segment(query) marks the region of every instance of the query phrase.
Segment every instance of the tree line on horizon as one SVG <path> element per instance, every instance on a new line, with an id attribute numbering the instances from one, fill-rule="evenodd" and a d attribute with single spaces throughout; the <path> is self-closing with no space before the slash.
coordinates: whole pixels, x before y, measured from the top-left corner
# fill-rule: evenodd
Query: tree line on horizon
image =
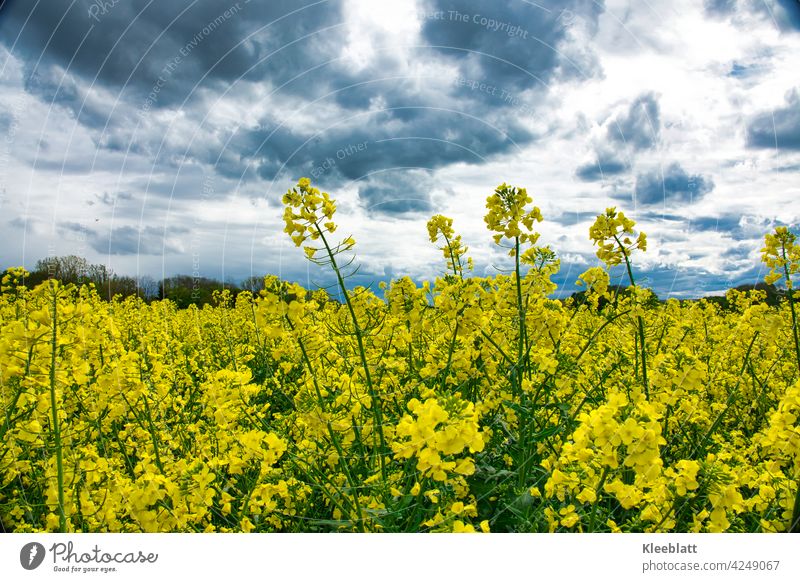
<path id="1" fill-rule="evenodd" d="M 206 277 L 197 277 L 189 275 L 177 275 L 158 280 L 149 276 L 134 277 L 115 273 L 104 265 L 91 263 L 84 258 L 74 255 L 49 257 L 39 260 L 22 282 L 31 289 L 47 279 L 56 279 L 65 284 L 86 285 L 93 285 L 102 299 L 110 300 L 117 296 L 126 297 L 135 296 L 147 302 L 165 299 L 171 299 L 181 309 L 193 304 L 199 307 L 212 303 L 214 291 L 229 290 L 234 296 L 243 291 L 257 292 L 263 289 L 263 277 L 255 276 L 248 277 L 237 284 L 233 284 Z M 9 271 L 5 270 L 3 276 Z"/>
<path id="2" fill-rule="evenodd" d="M 264 276 L 249 276 L 235 285 L 212 278 L 187 275 L 176 275 L 157 280 L 149 276 L 134 277 L 116 274 L 104 265 L 90 263 L 85 258 L 74 255 L 48 257 L 37 261 L 34 269 L 28 274 L 23 282 L 30 289 L 48 279 L 56 279 L 65 284 L 86 285 L 93 284 L 101 298 L 110 301 L 116 296 L 125 297 L 135 296 L 147 302 L 166 299 L 173 301 L 180 309 L 192 305 L 201 306 L 213 303 L 214 291 L 228 290 L 234 296 L 244 291 L 256 293 L 264 289 Z M 759 291 L 765 293 L 764 300 L 768 305 L 777 305 L 781 300 L 783 293 L 774 285 L 761 282 L 756 284 L 746 284 L 733 288 L 739 291 Z M 702 298 L 728 309 L 728 301 L 724 295 Z M 586 291 L 579 291 L 570 295 L 576 305 L 583 304 Z M 624 295 L 629 291 L 623 286 L 612 285 L 608 288 L 613 293 Z M 2 272 L 1 278 L 7 273 L 7 269 Z M 654 301 L 659 302 L 658 298 L 654 295 Z"/>

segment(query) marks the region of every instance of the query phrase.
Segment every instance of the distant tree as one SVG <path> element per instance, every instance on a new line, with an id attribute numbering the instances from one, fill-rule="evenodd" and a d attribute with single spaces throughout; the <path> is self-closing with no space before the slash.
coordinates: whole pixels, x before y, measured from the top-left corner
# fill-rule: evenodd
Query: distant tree
<path id="1" fill-rule="evenodd" d="M 781 293 L 774 284 L 769 284 L 762 282 L 754 284 L 747 284 L 738 286 L 734 289 L 744 292 L 753 291 L 762 291 L 766 294 L 765 303 L 771 306 L 777 306 L 780 302 L 782 295 Z"/>
<path id="2" fill-rule="evenodd" d="M 139 296 L 148 301 L 158 298 L 160 285 L 158 281 L 149 276 L 141 276 L 138 280 L 138 290 Z"/>
<path id="3" fill-rule="evenodd" d="M 37 261 L 35 271 L 37 273 L 42 274 L 49 278 L 57 279 L 64 283 L 69 283 L 80 284 L 88 282 L 90 271 L 90 265 L 86 259 L 75 255 L 60 257 L 49 257 Z M 92 273 L 96 277 L 98 273 L 95 269 Z"/>
<path id="4" fill-rule="evenodd" d="M 244 290 L 249 291 L 255 294 L 264 289 L 264 276 L 257 276 L 253 275 L 255 276 L 250 276 L 244 279 L 241 284 L 241 288 Z"/>
<path id="5" fill-rule="evenodd" d="M 119 294 L 124 297 L 133 296 L 138 296 L 138 287 L 136 279 L 132 277 L 113 274 L 99 285 L 95 283 L 96 287 L 101 295 L 109 301 Z"/>
<path id="6" fill-rule="evenodd" d="M 200 306 L 215 303 L 214 292 L 228 290 L 233 298 L 243 289 L 214 279 L 184 275 L 177 275 L 158 281 L 149 276 L 144 276 L 137 278 L 116 274 L 104 265 L 90 263 L 84 258 L 73 255 L 50 257 L 37 261 L 35 269 L 22 278 L 21 284 L 31 288 L 50 278 L 56 279 L 65 284 L 85 285 L 92 284 L 102 299 L 111 300 L 117 296 L 125 297 L 137 296 L 147 301 L 162 299 L 173 300 L 181 309 L 193 304 Z M 242 286 L 253 293 L 264 288 L 264 277 L 253 276 L 244 280 Z M 8 274 L 7 268 L 1 275 Z"/>
<path id="7" fill-rule="evenodd" d="M 745 284 L 735 287 L 734 290 L 747 293 L 755 291 L 765 293 L 763 302 L 771 306 L 778 306 L 784 297 L 784 293 L 773 284 L 769 284 L 762 282 L 754 284 Z M 717 305 L 726 310 L 731 309 L 731 306 L 727 296 L 723 296 L 715 295 L 702 298 L 709 302 Z"/>
<path id="8" fill-rule="evenodd" d="M 105 286 L 108 286 L 111 280 L 114 276 L 105 265 L 97 264 L 89 264 L 86 273 L 84 282 L 93 283 L 98 290 Z"/>

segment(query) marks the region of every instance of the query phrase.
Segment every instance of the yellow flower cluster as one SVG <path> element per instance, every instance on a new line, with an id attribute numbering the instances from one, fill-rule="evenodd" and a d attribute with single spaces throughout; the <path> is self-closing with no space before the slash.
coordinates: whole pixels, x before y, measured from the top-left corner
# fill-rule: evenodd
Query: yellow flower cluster
<path id="1" fill-rule="evenodd" d="M 496 244 L 500 244 L 503 238 L 518 239 L 519 244 L 529 243 L 535 244 L 540 236 L 533 231 L 533 222 L 542 222 L 543 218 L 538 206 L 526 211 L 527 205 L 532 202 L 532 198 L 527 194 L 527 189 L 511 186 L 504 183 L 497 187 L 493 195 L 488 197 L 486 206 L 488 211 L 485 217 L 485 222 L 489 230 L 496 233 L 493 237 Z M 509 254 L 513 257 L 519 250 L 513 247 Z"/>
<path id="2" fill-rule="evenodd" d="M 327 192 L 320 192 L 317 188 L 312 187 L 308 178 L 303 178 L 298 182 L 297 187 L 289 189 L 282 199 L 285 206 L 283 218 L 286 225 L 284 231 L 289 234 L 295 245 L 299 247 L 308 239 L 315 240 L 324 239 L 324 233 L 333 233 L 337 227 L 333 220 L 333 216 L 336 210 L 336 205 Z M 355 245 L 353 237 L 347 237 L 339 246 L 344 250 L 348 249 Z M 303 248 L 309 259 L 313 258 L 319 248 L 308 245 Z"/>
<path id="3" fill-rule="evenodd" d="M 606 209 L 605 214 L 599 215 L 594 223 L 590 228 L 589 234 L 590 238 L 598 248 L 596 253 L 599 259 L 610 267 L 618 265 L 629 256 L 634 249 L 646 250 L 646 235 L 641 231 L 637 236 L 633 229 L 635 222 L 625 216 L 623 212 L 618 211 L 613 207 Z"/>
<path id="4" fill-rule="evenodd" d="M 429 398 L 423 403 L 416 399 L 409 400 L 408 407 L 414 416 L 407 415 L 401 418 L 396 428 L 397 441 L 393 446 L 396 455 L 401 458 L 409 458 L 413 456 L 417 458 L 417 470 L 425 476 L 429 476 L 435 481 L 446 481 L 451 473 L 467 476 L 475 473 L 475 464 L 469 456 L 455 461 L 455 457 L 467 450 L 473 454 L 484 450 L 484 436 L 479 427 L 479 417 L 472 403 L 453 398 L 444 401 L 444 408 L 436 398 Z"/>
<path id="5" fill-rule="evenodd" d="M 761 249 L 763 262 L 770 268 L 770 272 L 765 278 L 766 283 L 775 283 L 785 277 L 790 291 L 792 286 L 791 276 L 800 272 L 800 245 L 796 243 L 797 238 L 795 234 L 789 231 L 786 226 L 776 227 L 776 232 L 765 235 L 765 246 Z"/>
<path id="6" fill-rule="evenodd" d="M 12 294 L 21 285 L 23 284 L 24 280 L 29 274 L 23 267 L 12 267 L 6 271 L 2 278 L 1 283 L 0 292 Z"/>
<path id="7" fill-rule="evenodd" d="M 468 249 L 463 243 L 460 235 L 456 235 L 452 227 L 453 222 L 452 218 L 445 217 L 441 215 L 436 215 L 431 218 L 427 224 L 430 241 L 435 244 L 439 239 L 440 234 L 444 241 L 444 245 L 440 247 L 447 262 L 447 267 L 456 275 L 463 278 L 464 272 L 464 267 L 462 259 L 466 253 Z M 467 258 L 467 268 L 472 271 L 473 265 L 472 258 Z"/>

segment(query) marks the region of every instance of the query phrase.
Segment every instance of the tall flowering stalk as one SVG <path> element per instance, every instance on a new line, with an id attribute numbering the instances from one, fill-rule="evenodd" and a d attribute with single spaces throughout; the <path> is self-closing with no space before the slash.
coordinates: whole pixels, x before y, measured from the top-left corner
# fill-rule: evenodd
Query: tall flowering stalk
<path id="1" fill-rule="evenodd" d="M 57 480 L 59 531 L 63 533 L 67 532 L 67 522 L 65 509 L 64 488 L 63 452 L 59 416 L 59 409 L 56 391 L 56 370 L 58 343 L 58 302 L 59 292 L 58 281 L 50 281 L 51 314 L 52 331 L 50 341 L 50 353 L 49 390 L 52 418 L 52 431 L 55 444 Z"/>
<path id="2" fill-rule="evenodd" d="M 800 342 L 797 317 L 795 305 L 795 292 L 791 276 L 800 272 L 800 247 L 797 243 L 797 236 L 785 227 L 777 227 L 775 233 L 765 235 L 765 246 L 761 249 L 763 262 L 771 269 L 765 280 L 768 284 L 774 284 L 783 279 L 786 286 L 786 295 L 789 305 L 791 315 L 793 339 L 797 364 L 800 370 Z M 793 533 L 800 533 L 800 481 L 797 488 L 789 531 Z"/>
<path id="3" fill-rule="evenodd" d="M 598 215 L 595 222 L 590 228 L 589 234 L 592 241 L 598 248 L 595 255 L 610 268 L 619 265 L 624 261 L 631 285 L 636 291 L 636 286 L 630 258 L 634 250 L 646 251 L 646 236 L 644 232 L 634 233 L 635 222 L 625 216 L 623 212 L 618 211 L 613 207 L 606 209 L 605 214 Z M 641 311 L 637 309 L 637 318 L 642 376 L 645 394 L 649 399 L 649 387 L 647 371 L 647 357 L 644 322 Z"/>
<path id="4" fill-rule="evenodd" d="M 380 397 L 373 382 L 365 351 L 364 340 L 365 331 L 360 324 L 353 305 L 350 294 L 345 285 L 345 276 L 341 270 L 353 263 L 351 258 L 342 268 L 337 262 L 336 257 L 353 248 L 356 241 L 351 237 L 347 237 L 337 244 L 331 244 L 326 236 L 334 233 L 338 226 L 332 221 L 336 208 L 335 201 L 330 198 L 329 194 L 312 187 L 309 178 L 301 178 L 295 187 L 288 190 L 282 200 L 286 206 L 284 212 L 285 232 L 289 234 L 296 246 L 300 247 L 309 241 L 321 241 L 322 247 L 305 244 L 304 251 L 308 260 L 320 265 L 329 265 L 335 273 L 340 292 L 345 302 L 352 323 L 369 396 L 371 401 L 371 409 L 379 443 L 378 457 L 383 485 L 387 483 L 387 472 L 385 460 L 385 454 L 387 450 L 383 428 L 382 405 Z M 319 251 L 325 251 L 326 258 L 321 260 L 315 257 Z"/>
<path id="5" fill-rule="evenodd" d="M 504 239 L 509 239 L 512 243 L 508 254 L 515 259 L 514 269 L 518 316 L 517 372 L 525 367 L 525 361 L 528 350 L 528 341 L 526 331 L 526 308 L 523 299 L 522 288 L 521 265 L 531 249 L 522 253 L 522 246 L 526 244 L 535 245 L 540 235 L 532 229 L 534 222 L 541 222 L 543 219 L 539 208 L 535 206 L 528 210 L 526 206 L 533 201 L 525 188 L 520 188 L 502 183 L 487 200 L 486 207 L 488 211 L 484 219 L 488 229 L 494 232 L 493 241 L 500 246 Z M 517 386 L 521 381 L 521 375 L 517 373 Z"/>
<path id="6" fill-rule="evenodd" d="M 442 386 L 446 387 L 448 374 L 451 367 L 457 339 L 462 326 L 462 317 L 469 304 L 464 277 L 464 269 L 472 270 L 473 266 L 471 258 L 463 260 L 469 248 L 463 243 L 460 235 L 456 235 L 452 226 L 453 220 L 442 215 L 435 215 L 426 223 L 431 243 L 439 243 L 441 238 L 444 243 L 439 248 L 442 252 L 447 264 L 447 268 L 452 271 L 452 276 L 448 273 L 444 278 L 444 287 L 440 289 L 441 297 L 450 296 L 454 299 L 453 306 L 453 331 L 449 342 L 445 366 L 442 372 Z"/>
<path id="7" fill-rule="evenodd" d="M 440 248 L 447 262 L 448 269 L 452 270 L 454 275 L 463 281 L 464 277 L 464 271 L 465 265 L 462 259 L 465 255 L 468 249 L 463 243 L 460 235 L 456 235 L 452 225 L 454 219 L 439 215 L 435 215 L 428 221 L 427 225 L 430 241 L 433 243 L 438 243 L 440 235 L 445 242 Z M 468 258 L 466 262 L 466 266 L 468 270 L 472 270 L 473 266 L 472 258 Z"/>
<path id="8" fill-rule="evenodd" d="M 538 249 L 535 245 L 541 235 L 533 230 L 534 222 L 542 222 L 543 218 L 538 206 L 528 207 L 533 201 L 525 188 L 520 188 L 503 183 L 487 198 L 486 207 L 488 211 L 484 218 L 487 228 L 495 233 L 493 237 L 494 243 L 509 250 L 508 255 L 514 258 L 514 279 L 516 294 L 518 329 L 517 348 L 517 356 L 512 375 L 512 387 L 519 398 L 521 409 L 526 412 L 520 420 L 520 433 L 519 438 L 520 450 L 518 482 L 521 486 L 527 482 L 529 465 L 536 445 L 536 439 L 532 437 L 536 420 L 534 411 L 529 401 L 529 390 L 525 388 L 525 382 L 530 383 L 531 378 L 530 353 L 531 348 L 528 337 L 527 320 L 528 292 L 523 298 L 521 269 L 523 264 L 534 266 L 539 255 Z M 503 245 L 504 240 L 510 241 L 510 247 Z M 533 405 L 537 404 L 536 394 L 533 398 Z"/>
<path id="9" fill-rule="evenodd" d="M 792 275 L 800 272 L 800 245 L 796 245 L 797 237 L 785 227 L 777 227 L 775 233 L 765 235 L 765 247 L 761 249 L 762 259 L 770 269 L 770 273 L 764 279 L 769 285 L 784 279 L 787 291 L 786 295 L 790 308 L 792 320 L 792 331 L 798 367 L 800 370 L 800 341 L 795 303 L 796 298 L 793 286 Z"/>

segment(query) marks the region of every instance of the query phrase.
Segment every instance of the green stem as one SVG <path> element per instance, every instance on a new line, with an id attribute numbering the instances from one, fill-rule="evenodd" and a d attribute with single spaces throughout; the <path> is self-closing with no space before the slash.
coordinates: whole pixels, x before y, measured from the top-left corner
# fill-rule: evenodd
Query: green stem
<path id="1" fill-rule="evenodd" d="M 798 369 L 800 369 L 800 339 L 798 336 L 798 326 L 793 294 L 793 286 L 786 258 L 786 254 L 785 245 L 782 245 L 782 252 L 784 260 L 784 270 L 787 286 L 787 293 L 792 319 L 792 326 L 794 343 Z"/>
<path id="2" fill-rule="evenodd" d="M 66 533 L 67 529 L 64 496 L 64 482 L 63 461 L 62 444 L 58 413 L 56 394 L 56 363 L 57 341 L 57 309 L 58 291 L 53 289 L 52 314 L 51 357 L 49 378 L 50 390 L 50 395 L 54 440 L 55 438 L 58 494 L 59 528 L 60 533 Z"/>
<path id="3" fill-rule="evenodd" d="M 789 530 L 787 531 L 790 533 L 800 533 L 800 485 L 798 485 L 798 493 L 796 494 L 793 509 L 793 515 Z"/>
<path id="4" fill-rule="evenodd" d="M 520 263 L 520 246 L 519 237 L 515 237 L 515 276 L 519 325 L 518 352 L 518 366 L 523 365 L 523 358 L 526 351 L 526 331 L 525 310 L 523 302 L 521 286 Z"/>
<path id="5" fill-rule="evenodd" d="M 445 367 L 442 374 L 442 390 L 445 391 L 447 390 L 447 377 L 449 373 L 452 362 L 452 358 L 454 351 L 458 333 L 459 325 L 458 321 L 456 321 L 451 340 L 449 344 L 448 355 Z"/>
<path id="6" fill-rule="evenodd" d="M 445 390 L 447 389 L 446 381 L 450 368 L 459 326 L 459 322 L 457 318 L 456 319 L 454 331 L 450 342 L 447 360 L 442 379 L 442 389 Z M 455 256 L 452 245 L 448 237 L 443 234 L 450 257 L 451 265 L 453 269 L 454 275 L 458 276 L 463 283 L 463 266 L 459 258 Z"/>
<path id="7" fill-rule="evenodd" d="M 782 249 L 784 272 L 786 280 L 787 292 L 792 320 L 792 324 L 793 336 L 798 367 L 800 370 L 800 340 L 798 337 L 798 328 L 796 311 L 794 306 L 793 287 L 788 266 L 788 262 L 786 259 L 786 252 L 785 243 L 782 243 Z M 791 533 L 800 533 L 800 482 L 798 482 L 794 503 L 791 523 L 788 531 Z"/>
<path id="8" fill-rule="evenodd" d="M 610 469 L 607 465 L 604 469 L 595 491 L 596 498 L 592 510 L 589 523 L 588 532 L 593 534 L 595 531 L 595 525 L 600 495 L 610 470 Z"/>
<path id="9" fill-rule="evenodd" d="M 503 350 L 491 337 L 485 330 L 481 329 L 481 333 L 483 336 L 500 354 L 508 363 L 510 368 L 514 366 L 514 362 Z"/>
<path id="10" fill-rule="evenodd" d="M 452 267 L 455 275 L 459 276 L 459 277 L 463 282 L 463 266 L 460 260 L 460 257 L 456 259 L 453 250 L 452 246 L 448 237 L 443 234 L 448 250 L 448 252 L 450 255 Z"/>
<path id="11" fill-rule="evenodd" d="M 640 339 L 641 351 L 642 375 L 646 399 L 649 399 L 649 387 L 647 373 L 646 345 L 645 340 L 644 322 L 641 315 L 637 315 L 639 339 Z M 616 235 L 613 236 L 619 246 L 624 258 L 628 274 L 632 287 L 636 287 L 631 265 L 628 254 L 624 246 Z"/>
<path id="12" fill-rule="evenodd" d="M 314 225 L 325 247 L 333 269 L 337 278 L 338 284 L 346 303 L 353 324 L 359 350 L 360 359 L 365 373 L 365 378 L 372 405 L 375 426 L 379 441 L 379 460 L 382 481 L 385 489 L 387 481 L 387 474 L 384 454 L 386 450 L 386 445 L 383 430 L 382 405 L 379 397 L 373 385 L 366 356 L 363 339 L 363 332 L 360 327 L 348 292 L 345 286 L 343 277 L 336 262 L 334 253 L 329 245 L 323 232 L 315 222 Z"/>
<path id="13" fill-rule="evenodd" d="M 725 415 L 730 407 L 736 395 L 738 395 L 738 390 L 741 383 L 754 345 L 760 333 L 756 331 L 747 349 L 743 363 L 738 375 L 738 381 L 730 392 L 726 401 L 725 407 L 719 413 L 698 445 L 693 452 L 692 458 L 699 458 L 696 453 L 699 451 L 701 457 L 705 455 L 706 449 L 706 445 L 723 420 Z"/>
<path id="14" fill-rule="evenodd" d="M 519 486 L 522 487 L 527 482 L 528 474 L 528 461 L 530 457 L 530 435 L 533 423 L 533 410 L 528 410 L 528 398 L 522 386 L 523 372 L 530 372 L 530 368 L 527 364 L 528 356 L 526 332 L 526 311 L 523 299 L 521 284 L 520 253 L 520 243 L 518 235 L 515 239 L 515 279 L 518 313 L 518 355 L 515 374 L 520 396 L 520 404 L 523 410 L 528 413 L 528 418 L 520 418 L 521 427 L 520 442 L 522 450 L 522 461 L 519 473 Z"/>
<path id="15" fill-rule="evenodd" d="M 360 532 L 364 533 L 363 517 L 358 497 L 358 488 L 349 468 L 345 454 L 341 447 L 337 436 L 329 419 L 325 418 L 326 427 L 332 443 L 339 457 L 339 463 L 346 478 L 353 492 L 353 501 L 355 510 L 358 516 L 357 526 Z M 324 399 L 320 390 L 315 371 L 306 350 L 304 342 L 298 336 L 297 341 L 300 348 L 303 360 L 310 373 L 317 397 L 321 412 L 324 414 Z M 286 317 L 286 319 L 292 331 L 294 331 L 294 326 Z"/>
<path id="16" fill-rule="evenodd" d="M 154 423 L 153 422 L 151 411 L 146 394 L 142 394 L 142 398 L 146 416 L 145 418 L 148 424 L 148 431 L 150 434 L 154 452 L 154 458 L 156 465 L 161 473 L 164 474 L 164 470 L 160 456 L 159 449 L 159 444 Z"/>

